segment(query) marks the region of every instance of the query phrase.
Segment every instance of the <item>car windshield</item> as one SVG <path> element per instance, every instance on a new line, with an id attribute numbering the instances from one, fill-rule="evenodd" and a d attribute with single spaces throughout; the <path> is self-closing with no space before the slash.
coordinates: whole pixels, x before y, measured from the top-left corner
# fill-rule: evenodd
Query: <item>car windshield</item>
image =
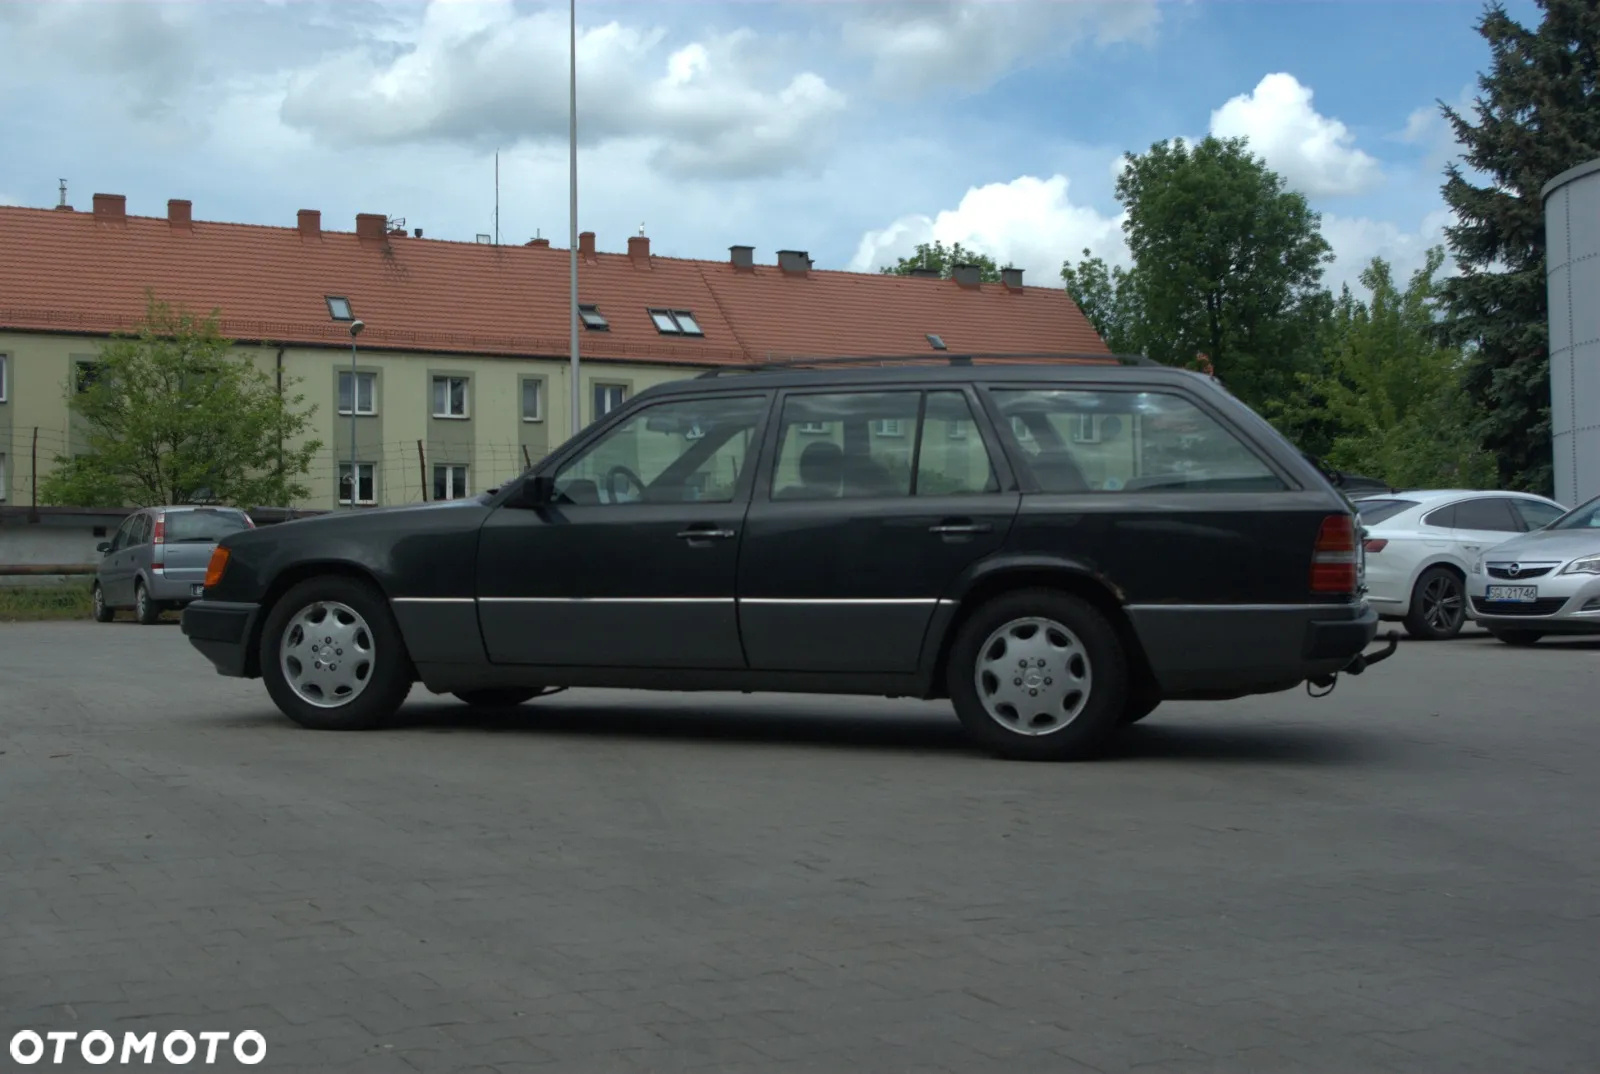
<path id="1" fill-rule="evenodd" d="M 229 534 L 250 528 L 250 524 L 244 514 L 238 510 L 216 509 L 197 509 L 167 513 L 165 521 L 165 539 L 167 543 L 202 542 L 214 542 Z"/>
<path id="2" fill-rule="evenodd" d="M 1401 499 L 1374 498 L 1358 500 L 1354 503 L 1359 517 L 1365 525 L 1375 525 L 1417 505 L 1416 501 Z"/>
<path id="3" fill-rule="evenodd" d="M 1572 510 L 1549 525 L 1548 529 L 1555 530 L 1588 529 L 1600 529 L 1600 496 Z"/>

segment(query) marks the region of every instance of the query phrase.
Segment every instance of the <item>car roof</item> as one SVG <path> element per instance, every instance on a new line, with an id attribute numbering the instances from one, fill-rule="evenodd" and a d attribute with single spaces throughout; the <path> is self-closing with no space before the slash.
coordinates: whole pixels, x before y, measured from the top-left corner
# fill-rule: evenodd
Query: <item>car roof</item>
<path id="1" fill-rule="evenodd" d="M 639 392 L 636 398 L 714 391 L 721 392 L 883 384 L 912 386 L 926 381 L 992 383 L 1027 381 L 1061 383 L 1127 382 L 1140 385 L 1163 386 L 1203 383 L 1221 392 L 1221 388 L 1204 374 L 1150 362 L 1137 364 L 1108 355 L 1088 356 L 1065 356 L 1055 359 L 963 363 L 919 356 L 907 359 L 881 358 L 882 364 L 828 365 L 825 359 L 814 366 L 779 366 L 712 370 L 701 376 L 667 382 Z"/>
<path id="2" fill-rule="evenodd" d="M 1414 501 L 1420 506 L 1428 506 L 1444 501 L 1476 497 L 1504 497 L 1536 500 L 1541 502 L 1554 503 L 1544 497 L 1524 492 L 1476 489 L 1404 489 L 1391 492 L 1375 492 L 1354 497 L 1357 501 L 1368 500 L 1403 500 Z"/>

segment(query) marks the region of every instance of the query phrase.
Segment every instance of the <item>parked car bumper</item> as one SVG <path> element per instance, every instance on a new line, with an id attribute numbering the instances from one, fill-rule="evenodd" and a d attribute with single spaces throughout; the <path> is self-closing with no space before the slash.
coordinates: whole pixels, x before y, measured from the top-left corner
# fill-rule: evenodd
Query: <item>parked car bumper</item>
<path id="1" fill-rule="evenodd" d="M 1228 605 L 1149 605 L 1129 607 L 1129 615 L 1165 697 L 1170 699 L 1231 697 L 1282 690 L 1346 669 L 1376 637 L 1380 614 L 1364 601 L 1350 604 Z"/>
<path id="2" fill-rule="evenodd" d="M 200 599 L 204 575 L 201 571 L 198 577 L 194 577 L 195 572 L 185 570 L 175 575 L 167 572 L 151 571 L 148 578 L 150 598 L 161 603 L 176 603 L 181 604 Z"/>
<path id="3" fill-rule="evenodd" d="M 1600 633 L 1600 576 L 1590 574 L 1546 575 L 1519 583 L 1514 580 L 1494 578 L 1484 574 L 1473 574 L 1468 581 L 1468 616 L 1486 628 L 1575 634 Z M 1534 589 L 1534 600 L 1488 601 L 1488 589 L 1492 586 L 1516 586 L 1520 584 Z"/>
<path id="4" fill-rule="evenodd" d="M 250 643 L 260 606 L 256 604 L 209 601 L 203 599 L 187 604 L 180 617 L 181 629 L 192 645 L 214 664 L 219 674 L 232 677 L 255 677 L 260 671 L 252 667 Z"/>

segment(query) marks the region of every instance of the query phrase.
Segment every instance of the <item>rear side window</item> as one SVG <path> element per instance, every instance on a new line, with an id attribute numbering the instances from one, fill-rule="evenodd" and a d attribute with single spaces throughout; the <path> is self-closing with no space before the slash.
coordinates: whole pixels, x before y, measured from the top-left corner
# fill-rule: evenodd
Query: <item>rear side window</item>
<path id="1" fill-rule="evenodd" d="M 1002 415 L 1001 429 L 1042 491 L 1057 493 L 1084 492 L 1188 491 L 1201 492 L 1274 491 L 1286 489 L 1286 485 L 1252 449 L 1194 404 L 1177 395 L 1152 392 L 1001 389 L 990 393 Z"/>
<path id="2" fill-rule="evenodd" d="M 215 542 L 226 536 L 249 528 L 249 524 L 244 515 L 236 511 L 199 509 L 191 511 L 169 512 L 165 519 L 164 539 L 168 543 L 201 542 Z"/>
<path id="3" fill-rule="evenodd" d="M 1356 501 L 1356 507 L 1359 518 L 1365 525 L 1376 525 L 1409 509 L 1418 505 L 1417 501 L 1398 499 L 1364 499 Z"/>
<path id="4" fill-rule="evenodd" d="M 1424 517 L 1423 523 L 1429 526 L 1443 528 L 1453 528 L 1455 524 L 1456 509 L 1457 505 L 1452 504 L 1429 513 Z"/>

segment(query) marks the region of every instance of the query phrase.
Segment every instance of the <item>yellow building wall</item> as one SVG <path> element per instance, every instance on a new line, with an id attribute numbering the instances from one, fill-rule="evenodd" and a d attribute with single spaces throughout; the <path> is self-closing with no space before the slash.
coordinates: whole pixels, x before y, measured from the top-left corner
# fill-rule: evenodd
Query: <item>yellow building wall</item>
<path id="1" fill-rule="evenodd" d="M 356 415 L 356 463 L 375 467 L 377 504 L 411 503 L 434 498 L 434 467 L 466 465 L 466 493 L 475 494 L 514 477 L 571 437 L 568 359 L 517 359 L 371 351 L 356 348 L 357 373 L 375 373 L 375 413 Z M 0 355 L 5 365 L 4 401 L 0 403 L 0 502 L 13 505 L 30 503 L 34 476 L 31 460 L 33 433 L 38 429 L 38 481 L 48 476 L 58 458 L 83 450 L 81 419 L 71 413 L 66 399 L 75 360 L 94 359 L 105 340 L 99 337 L 0 332 Z M 338 375 L 352 367 L 349 350 L 288 347 L 281 352 L 286 395 L 304 394 L 303 409 L 315 406 L 307 436 L 322 443 L 303 482 L 311 492 L 293 507 L 319 509 L 336 508 L 340 466 L 350 462 L 350 415 L 338 413 Z M 593 421 L 595 384 L 622 385 L 627 399 L 653 385 L 696 375 L 692 368 L 583 360 L 580 367 L 581 426 Z M 433 377 L 458 376 L 468 380 L 466 417 L 435 418 L 433 411 Z M 277 376 L 278 347 L 239 346 L 268 377 Z M 542 396 L 538 420 L 524 421 L 522 381 L 531 378 L 541 382 Z"/>

